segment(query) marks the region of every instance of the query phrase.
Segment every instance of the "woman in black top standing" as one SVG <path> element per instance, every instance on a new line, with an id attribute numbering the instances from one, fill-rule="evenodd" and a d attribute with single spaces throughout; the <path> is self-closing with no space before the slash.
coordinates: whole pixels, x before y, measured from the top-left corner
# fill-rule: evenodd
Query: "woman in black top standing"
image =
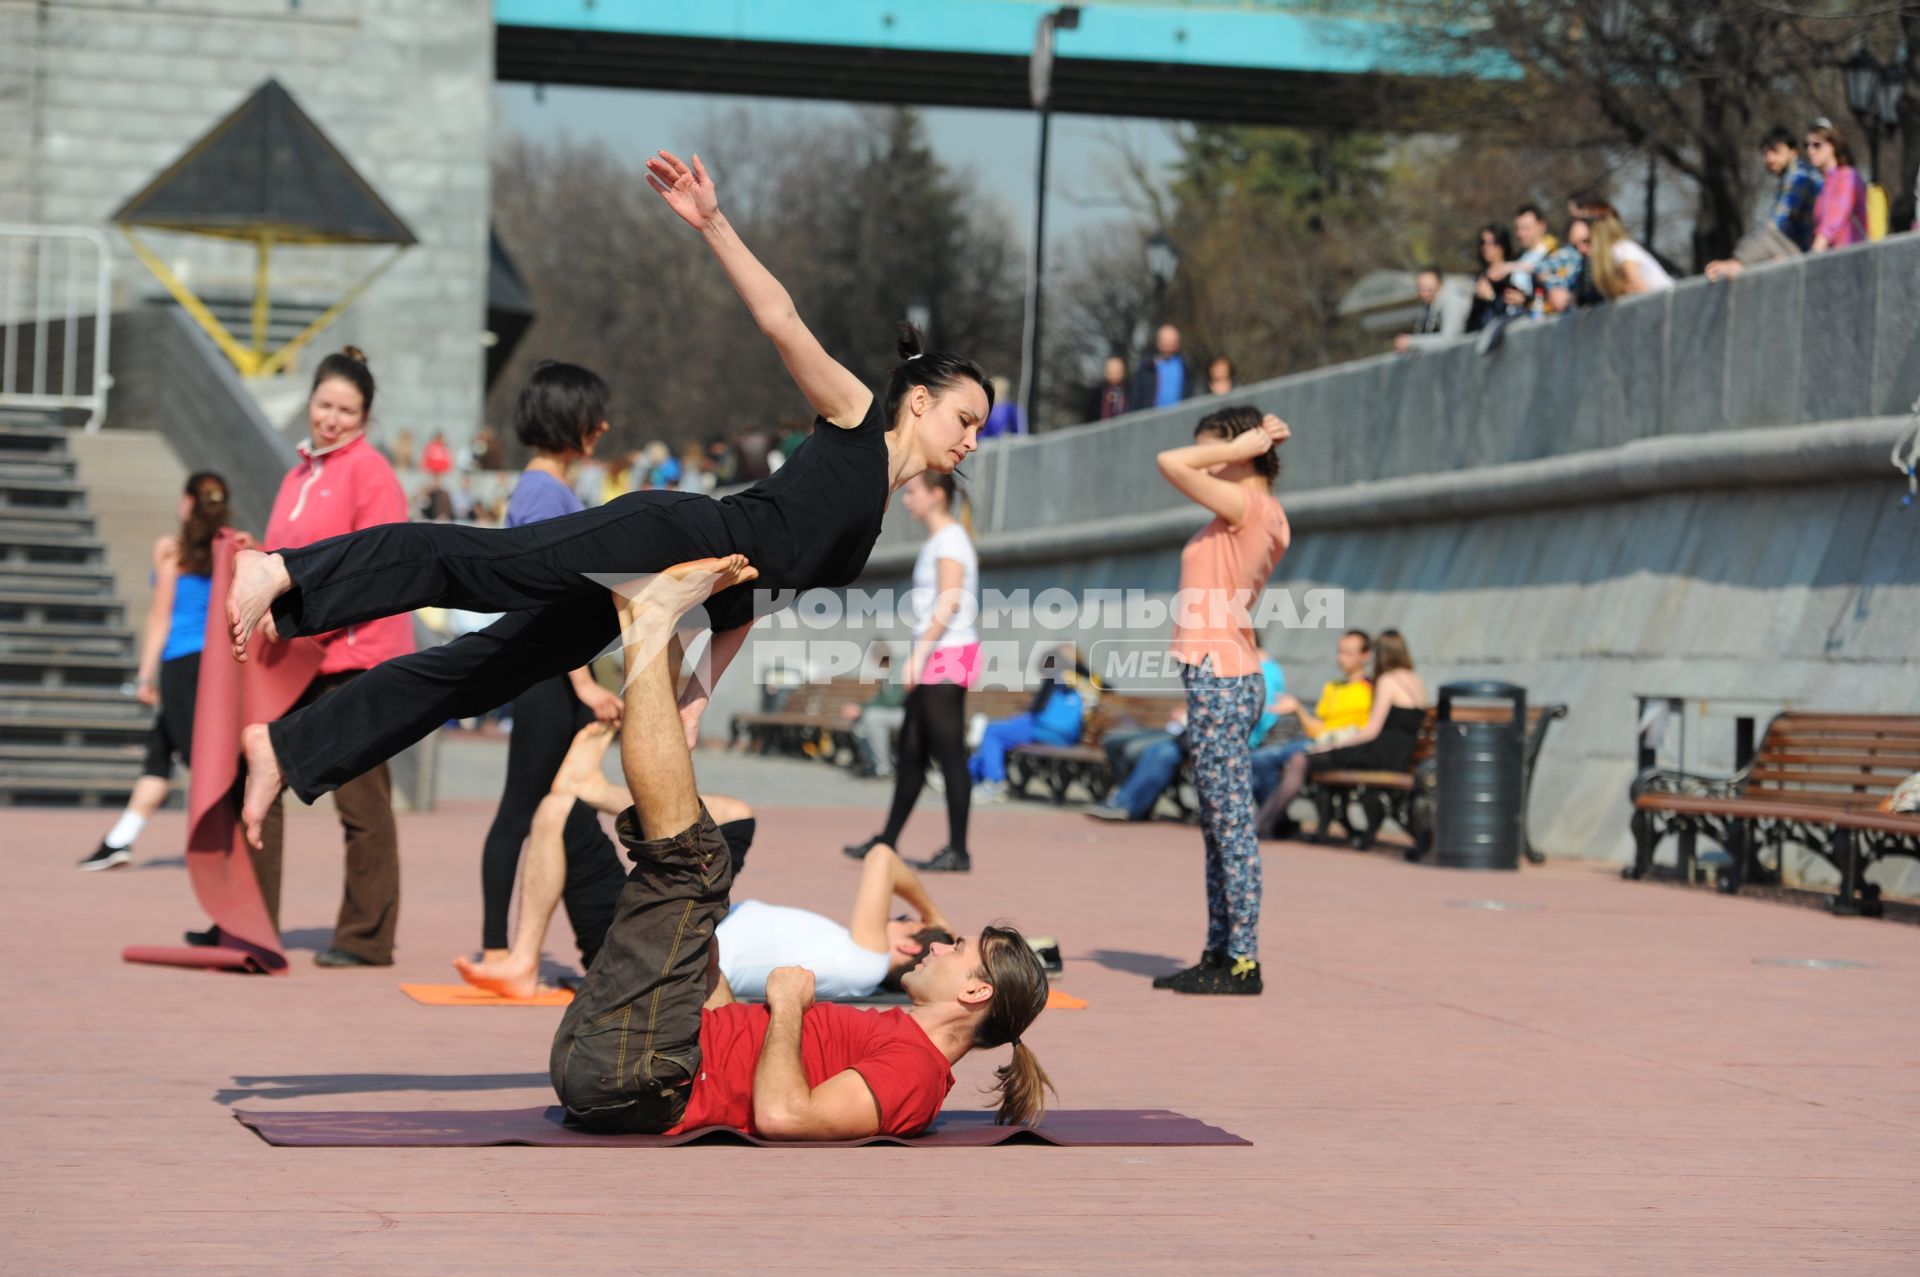
<path id="1" fill-rule="evenodd" d="M 716 500 L 699 493 L 637 492 L 591 510 L 514 529 L 477 529 L 455 525 L 387 524 L 292 551 L 242 555 L 227 605 L 235 655 L 242 660 L 253 630 L 266 616 L 281 637 L 325 632 L 429 605 L 510 613 L 493 625 L 438 648 L 385 662 L 334 695 L 280 721 L 246 727 L 242 742 L 249 770 L 242 812 L 251 839 L 274 795 L 286 786 L 307 802 L 396 753 L 444 721 L 485 712 L 541 679 L 583 665 L 618 635 L 618 619 L 606 584 L 695 560 L 741 553 L 758 572 L 757 586 L 783 607 L 801 589 L 845 586 L 858 578 L 873 548 L 890 493 L 923 471 L 949 472 L 973 451 L 993 399 L 983 370 L 956 354 L 921 353 L 918 333 L 904 325 L 898 365 L 882 398 L 826 353 L 798 315 L 788 292 L 745 246 L 719 209 L 715 185 L 696 155 L 690 167 L 664 150 L 648 161 L 649 181 L 678 216 L 699 231 L 818 417 L 814 432 L 779 471 L 749 490 Z M 710 679 L 693 678 L 681 699 L 682 719 L 692 742 L 711 687 L 737 652 L 754 617 L 754 595 L 741 585 L 717 592 L 708 602 Z"/>

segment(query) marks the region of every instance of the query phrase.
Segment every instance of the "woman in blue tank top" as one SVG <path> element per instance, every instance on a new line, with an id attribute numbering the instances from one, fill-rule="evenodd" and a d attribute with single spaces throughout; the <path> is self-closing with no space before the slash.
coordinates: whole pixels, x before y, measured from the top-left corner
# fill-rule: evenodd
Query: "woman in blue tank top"
<path id="1" fill-rule="evenodd" d="M 147 741 L 147 754 L 125 811 L 92 853 L 78 863 L 82 870 L 110 869 L 131 861 L 133 843 L 152 815 L 164 804 L 170 788 L 174 757 L 190 765 L 195 700 L 210 596 L 213 539 L 229 523 L 228 484 L 213 472 L 197 472 L 188 479 L 179 503 L 180 532 L 156 539 L 152 555 L 152 595 L 139 658 L 136 693 L 141 702 L 158 710 Z"/>

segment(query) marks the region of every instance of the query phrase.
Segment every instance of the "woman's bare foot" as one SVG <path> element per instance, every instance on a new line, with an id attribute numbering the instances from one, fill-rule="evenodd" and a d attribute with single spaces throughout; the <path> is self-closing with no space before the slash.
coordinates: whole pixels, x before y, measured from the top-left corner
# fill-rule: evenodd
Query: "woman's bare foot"
<path id="1" fill-rule="evenodd" d="M 642 580 L 637 589 L 631 585 L 614 590 L 615 604 L 620 617 L 629 671 L 645 667 L 664 650 L 681 618 L 720 591 L 755 580 L 759 573 L 742 554 L 683 562 Z"/>
<path id="2" fill-rule="evenodd" d="M 463 980 L 471 985 L 507 998 L 525 999 L 535 997 L 540 990 L 537 960 L 520 960 L 510 953 L 499 959 L 475 963 L 463 956 L 454 957 L 453 963 Z"/>
<path id="3" fill-rule="evenodd" d="M 257 850 L 262 847 L 262 825 L 275 800 L 285 787 L 284 779 L 265 724 L 253 724 L 244 728 L 241 735 L 241 746 L 247 769 L 241 815 L 247 843 Z"/>
<path id="4" fill-rule="evenodd" d="M 253 632 L 276 599 L 290 588 L 290 579 L 281 556 L 244 548 L 236 553 L 226 608 L 233 654 L 237 661 L 244 662 Z M 277 637 L 277 630 L 271 627 L 268 632 Z"/>

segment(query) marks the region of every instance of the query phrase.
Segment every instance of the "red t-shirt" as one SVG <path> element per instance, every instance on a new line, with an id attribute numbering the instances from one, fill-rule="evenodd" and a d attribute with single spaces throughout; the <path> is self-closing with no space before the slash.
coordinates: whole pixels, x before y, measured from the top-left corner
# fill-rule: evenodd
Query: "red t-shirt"
<path id="1" fill-rule="evenodd" d="M 860 1073 L 878 1103 L 880 1134 L 915 1135 L 930 1125 L 955 1082 L 947 1059 L 905 1010 L 872 1011 L 819 1002 L 806 1011 L 801 1032 L 801 1056 L 807 1083 L 814 1087 L 850 1068 Z M 702 1064 L 676 1132 L 716 1125 L 752 1131 L 752 1083 L 771 1014 L 764 1004 L 736 1003 L 703 1012 L 701 1035 Z"/>

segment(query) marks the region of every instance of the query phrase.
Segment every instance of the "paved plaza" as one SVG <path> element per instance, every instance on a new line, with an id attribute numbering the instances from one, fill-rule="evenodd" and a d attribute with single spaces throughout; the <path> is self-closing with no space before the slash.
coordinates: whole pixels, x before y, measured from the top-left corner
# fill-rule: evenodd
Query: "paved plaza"
<path id="1" fill-rule="evenodd" d="M 1070 1108 L 1174 1108 L 1248 1137 L 1253 1147 L 1201 1149 L 781 1150 L 273 1149 L 231 1119 L 229 1109 L 517 1107 L 551 1101 L 544 1070 L 558 1009 L 426 1008 L 399 994 L 397 982 L 454 980 L 448 959 L 478 942 L 478 850 L 504 749 L 466 740 L 443 753 L 440 810 L 401 817 L 404 881 L 398 964 L 388 971 L 321 971 L 309 959 L 327 941 L 340 883 L 339 834 L 326 812 L 293 810 L 283 919 L 295 964 L 285 980 L 123 965 L 124 943 L 169 943 L 201 923 L 178 855 L 183 817 L 162 815 L 132 868 L 86 876 L 70 867 L 100 834 L 98 813 L 5 811 L 14 880 L 3 905 L 0 1087 L 9 1147 L 0 1164 L 0 1273 L 433 1274 L 1029 1272 L 1462 1274 L 1911 1273 L 1920 1269 L 1920 1128 L 1920 931 L 1620 878 L 1611 866 L 1562 862 L 1503 876 L 1468 875 L 1340 850 L 1268 844 L 1263 939 L 1263 999 L 1182 999 L 1147 984 L 1198 950 L 1202 909 L 1200 836 L 1186 825 L 1110 826 L 1032 803 L 978 810 L 972 875 L 933 886 L 961 925 L 1004 918 L 1063 942 L 1066 989 L 1091 1006 L 1045 1014 L 1028 1036 Z M 735 892 L 843 914 L 856 872 L 838 847 L 873 832 L 887 790 L 813 765 L 701 754 L 702 781 L 760 803 L 760 838 Z M 951 1104 L 972 1109 L 1001 1051 L 965 1060 Z M 938 847 L 938 812 L 923 809 L 907 834 L 909 855 Z M 556 962 L 574 957 L 563 915 L 550 941 Z"/>

